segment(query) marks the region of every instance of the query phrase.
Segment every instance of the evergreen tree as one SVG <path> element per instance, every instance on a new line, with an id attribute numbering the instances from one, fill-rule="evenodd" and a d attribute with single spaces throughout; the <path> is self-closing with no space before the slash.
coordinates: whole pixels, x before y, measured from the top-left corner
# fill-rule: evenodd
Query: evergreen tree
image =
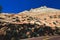
<path id="1" fill-rule="evenodd" d="M 2 13 L 2 6 L 0 6 L 0 13 Z"/>

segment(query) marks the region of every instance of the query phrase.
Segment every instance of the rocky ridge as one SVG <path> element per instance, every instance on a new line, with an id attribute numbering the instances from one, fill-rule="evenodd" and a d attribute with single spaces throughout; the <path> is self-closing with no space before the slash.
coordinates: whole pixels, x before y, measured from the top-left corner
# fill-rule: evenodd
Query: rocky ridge
<path id="1" fill-rule="evenodd" d="M 4 13 L 0 14 L 0 22 L 4 22 L 4 25 L 8 23 L 19 24 L 27 23 L 31 23 L 34 24 L 35 23 L 41 25 L 45 24 L 51 26 L 51 25 L 54 26 L 60 26 L 60 22 L 59 19 L 60 21 L 60 18 L 58 18 L 60 16 L 60 10 L 52 8 L 49 8 L 45 6 L 43 7 L 32 9 L 29 11 L 24 11 L 17 14 L 6 14 Z M 52 24 L 49 22 L 47 21 L 53 21 L 51 22 L 56 21 L 58 21 L 59 23 L 55 24 L 57 25 L 53 24 Z M 52 16 L 53 18 L 51 19 L 52 18 L 48 18 Z M 57 18 L 54 18 L 56 15 Z"/>

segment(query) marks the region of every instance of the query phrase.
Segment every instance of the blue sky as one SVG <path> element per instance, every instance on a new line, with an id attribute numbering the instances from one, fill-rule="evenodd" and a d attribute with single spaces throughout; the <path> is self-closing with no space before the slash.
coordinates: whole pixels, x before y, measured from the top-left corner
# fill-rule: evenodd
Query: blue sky
<path id="1" fill-rule="evenodd" d="M 2 12 L 9 13 L 17 13 L 21 12 L 25 10 L 30 10 L 32 8 L 37 8 L 41 6 L 45 6 L 53 8 L 60 9 L 60 0 L 0 0 L 0 5 L 1 5 L 3 9 Z"/>

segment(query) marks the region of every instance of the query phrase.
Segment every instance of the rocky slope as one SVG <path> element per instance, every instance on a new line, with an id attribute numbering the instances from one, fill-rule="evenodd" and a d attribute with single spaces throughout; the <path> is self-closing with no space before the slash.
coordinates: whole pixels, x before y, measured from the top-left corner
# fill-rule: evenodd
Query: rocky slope
<path id="1" fill-rule="evenodd" d="M 45 7 L 43 7 L 32 9 L 28 11 L 24 11 L 17 14 L 6 14 L 4 13 L 0 14 L 0 26 L 1 24 L 5 25 L 9 23 L 17 24 L 30 23 L 34 24 L 35 23 L 41 25 L 46 24 L 46 25 L 54 27 L 57 26 L 59 27 L 60 25 L 60 10 L 52 8 L 50 8 L 43 6 Z"/>
<path id="2" fill-rule="evenodd" d="M 4 13 L 0 14 L 0 40 L 15 40 L 22 39 L 31 38 L 44 36 L 49 35 L 60 35 L 60 27 L 59 29 L 60 25 L 60 10 L 52 8 L 48 8 L 44 6 L 45 7 L 35 8 L 37 9 L 32 9 L 29 11 L 24 11 L 17 14 L 12 14 Z"/>

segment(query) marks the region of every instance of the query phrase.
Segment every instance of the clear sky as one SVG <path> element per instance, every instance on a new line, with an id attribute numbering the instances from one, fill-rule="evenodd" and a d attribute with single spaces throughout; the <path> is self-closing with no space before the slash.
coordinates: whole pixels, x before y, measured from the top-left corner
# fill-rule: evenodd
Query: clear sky
<path id="1" fill-rule="evenodd" d="M 16 13 L 21 12 L 25 10 L 30 10 L 32 8 L 36 8 L 41 6 L 45 6 L 53 8 L 60 9 L 60 0 L 0 0 L 0 4 L 3 8 L 2 12 L 9 13 Z"/>

